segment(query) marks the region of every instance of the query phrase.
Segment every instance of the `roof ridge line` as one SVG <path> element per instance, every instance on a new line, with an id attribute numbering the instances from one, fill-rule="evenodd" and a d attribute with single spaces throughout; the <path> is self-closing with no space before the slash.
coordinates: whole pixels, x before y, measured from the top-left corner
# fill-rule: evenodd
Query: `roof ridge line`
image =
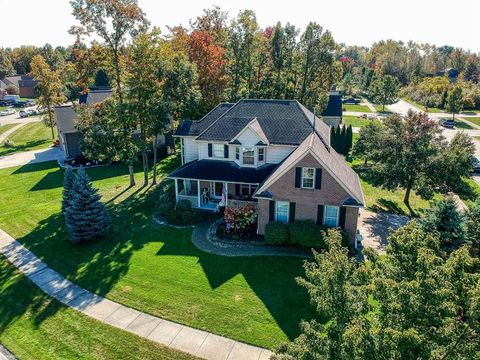
<path id="1" fill-rule="evenodd" d="M 238 101 L 226 111 L 215 120 L 205 129 L 199 134 L 197 135 L 195 139 L 197 139 L 211 127 L 220 119 L 224 117 L 228 112 L 237 106 L 242 100 L 240 100 Z M 221 105 L 219 104 L 213 109 L 209 112 L 209 113 L 219 106 Z M 208 114 L 201 118 L 204 119 Z"/>

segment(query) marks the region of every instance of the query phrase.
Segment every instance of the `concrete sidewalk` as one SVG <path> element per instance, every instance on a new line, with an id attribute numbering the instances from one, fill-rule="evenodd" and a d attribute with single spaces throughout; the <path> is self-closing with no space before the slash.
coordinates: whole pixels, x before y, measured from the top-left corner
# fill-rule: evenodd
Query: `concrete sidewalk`
<path id="1" fill-rule="evenodd" d="M 51 161 L 62 160 L 64 157 L 64 153 L 60 148 L 56 147 L 50 147 L 50 148 L 38 150 L 27 151 L 5 156 L 0 158 L 0 169 L 17 166 L 42 162 Z"/>
<path id="2" fill-rule="evenodd" d="M 58 273 L 51 269 L 37 257 L 9 235 L 0 229 L 0 252 L 17 268 L 46 293 L 66 305 L 84 314 L 97 320 L 161 344 L 205 359 L 218 360 L 268 360 L 272 354 L 269 350 L 253 346 L 230 339 L 153 316 L 122 305 L 92 293 L 76 285 Z"/>

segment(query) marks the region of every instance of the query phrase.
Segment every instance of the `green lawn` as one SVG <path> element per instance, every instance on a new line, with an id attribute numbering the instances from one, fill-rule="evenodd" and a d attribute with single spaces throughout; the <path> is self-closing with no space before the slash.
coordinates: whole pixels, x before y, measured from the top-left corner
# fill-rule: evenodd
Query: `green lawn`
<path id="1" fill-rule="evenodd" d="M 365 126 L 373 120 L 364 119 L 359 117 L 346 115 L 344 116 L 343 117 L 343 122 L 346 126 L 350 125 L 353 127 L 361 127 Z"/>
<path id="2" fill-rule="evenodd" d="M 19 359 L 37 360 L 118 359 L 186 359 L 195 359 L 188 355 L 171 350 L 162 346 L 129 333 L 101 323 L 65 306 L 59 302 L 49 297 L 27 278 L 16 270 L 4 257 L 0 255 L 0 342 L 5 346 Z"/>
<path id="3" fill-rule="evenodd" d="M 475 140 L 480 141 L 480 136 L 475 136 L 474 139 L 477 139 Z"/>
<path id="4" fill-rule="evenodd" d="M 466 122 L 458 118 L 456 118 L 455 121 L 455 126 L 457 129 L 468 130 L 475 129 L 475 128 Z"/>
<path id="5" fill-rule="evenodd" d="M 17 125 L 19 124 L 15 123 L 13 124 L 8 124 L 0 126 L 0 135 L 4 133 Z"/>
<path id="6" fill-rule="evenodd" d="M 362 112 L 370 113 L 371 112 L 368 106 L 359 104 L 342 104 L 343 111 Z"/>
<path id="7" fill-rule="evenodd" d="M 41 258 L 53 268 L 85 288 L 131 307 L 178 322 L 257 345 L 271 348 L 286 340 L 295 338 L 299 333 L 298 323 L 303 319 L 310 319 L 314 314 L 305 290 L 296 284 L 295 278 L 303 274 L 303 259 L 286 257 L 227 258 L 203 253 L 191 244 L 191 229 L 177 229 L 158 225 L 151 219 L 159 193 L 138 186 L 127 190 L 128 176 L 125 166 L 117 165 L 95 168 L 88 171 L 109 206 L 114 222 L 112 234 L 103 240 L 80 246 L 72 245 L 68 239 L 63 220 L 59 213 L 63 174 L 53 161 L 0 170 L 0 204 L 9 204 L 0 211 L 0 226 Z M 160 172 L 164 174 L 178 166 L 178 159 L 171 157 L 161 162 Z M 136 178 L 140 182 L 140 168 Z"/>
<path id="8" fill-rule="evenodd" d="M 407 98 L 403 98 L 403 100 L 409 103 L 422 110 L 422 111 L 426 111 L 426 107 L 416 102 L 411 99 Z M 427 113 L 444 113 L 446 112 L 444 109 L 432 107 L 430 109 L 429 107 Z"/>
<path id="9" fill-rule="evenodd" d="M 10 135 L 8 138 L 14 142 L 14 146 L 8 148 L 0 144 L 0 156 L 10 155 L 14 153 L 45 148 L 46 148 L 52 144 L 51 131 L 49 127 L 47 127 L 41 122 L 27 124 Z"/>
<path id="10" fill-rule="evenodd" d="M 467 118 L 463 118 L 463 119 L 472 123 L 476 125 L 480 126 L 480 117 L 469 117 Z"/>

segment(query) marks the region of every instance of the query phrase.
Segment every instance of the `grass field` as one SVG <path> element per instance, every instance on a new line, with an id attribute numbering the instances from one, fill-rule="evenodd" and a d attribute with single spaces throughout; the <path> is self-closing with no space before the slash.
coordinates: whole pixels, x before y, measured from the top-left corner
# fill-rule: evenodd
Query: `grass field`
<path id="1" fill-rule="evenodd" d="M 476 125 L 480 126 L 480 117 L 469 117 L 467 118 L 463 118 L 463 119 L 472 123 Z"/>
<path id="2" fill-rule="evenodd" d="M 371 112 L 368 106 L 359 104 L 342 104 L 342 107 L 343 111 L 360 112 L 370 113 Z"/>
<path id="3" fill-rule="evenodd" d="M 350 125 L 353 127 L 361 127 L 365 126 L 373 120 L 364 119 L 359 117 L 346 115 L 347 116 L 343 116 L 343 121 L 346 126 Z"/>
<path id="4" fill-rule="evenodd" d="M 0 135 L 4 133 L 14 127 L 18 125 L 17 123 L 13 124 L 8 124 L 0 126 Z"/>
<path id="5" fill-rule="evenodd" d="M 27 124 L 10 135 L 8 139 L 14 142 L 14 146 L 10 147 L 0 146 L 0 156 L 10 155 L 14 153 L 45 148 L 49 147 L 52 143 L 51 130 L 42 123 L 40 122 Z"/>
<path id="6" fill-rule="evenodd" d="M 4 257 L 0 255 L 0 342 L 10 350 L 18 359 L 33 360 L 62 360 L 95 359 L 125 360 L 136 359 L 176 359 L 185 360 L 194 358 L 188 355 L 177 352 L 137 336 L 101 323 L 65 306 L 54 299 L 49 297 L 27 278 L 16 270 Z"/>
<path id="7" fill-rule="evenodd" d="M 63 179 L 63 172 L 53 162 L 0 170 L 0 204 L 9 204 L 0 211 L 0 227 L 6 231 L 27 247 L 54 269 L 89 290 L 131 307 L 181 323 L 256 345 L 272 348 L 282 342 L 296 337 L 299 333 L 299 321 L 315 316 L 306 291 L 297 284 L 295 278 L 303 274 L 302 258 L 260 257 L 238 258 L 221 257 L 201 252 L 191 244 L 191 228 L 179 229 L 157 225 L 152 219 L 159 193 L 139 186 L 127 190 L 128 176 L 125 166 L 116 165 L 91 169 L 88 171 L 110 209 L 114 224 L 112 233 L 103 240 L 80 246 L 73 245 L 68 238 L 63 219 L 59 213 Z M 179 165 L 178 158 L 167 158 L 160 165 L 160 173 L 164 175 Z"/>

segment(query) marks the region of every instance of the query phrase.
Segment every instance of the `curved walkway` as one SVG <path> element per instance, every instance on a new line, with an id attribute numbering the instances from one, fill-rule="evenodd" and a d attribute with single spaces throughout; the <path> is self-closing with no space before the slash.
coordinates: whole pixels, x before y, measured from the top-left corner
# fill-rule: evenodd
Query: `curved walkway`
<path id="1" fill-rule="evenodd" d="M 222 220 L 218 220 L 211 223 L 207 223 L 201 224 L 195 227 L 192 234 L 192 242 L 199 250 L 216 255 L 230 257 L 274 256 L 293 256 L 305 258 L 311 258 L 312 254 L 309 250 L 286 247 L 276 247 L 270 246 L 255 241 L 227 240 L 219 239 L 216 235 L 216 227 Z"/>
<path id="2" fill-rule="evenodd" d="M 205 359 L 218 360 L 268 360 L 272 354 L 269 350 L 249 345 L 220 336 L 152 316 L 117 303 L 90 292 L 76 285 L 51 269 L 37 257 L 9 235 L 0 229 L 0 252 L 17 268 L 46 293 L 66 305 L 86 315 L 105 323 L 161 344 Z"/>

